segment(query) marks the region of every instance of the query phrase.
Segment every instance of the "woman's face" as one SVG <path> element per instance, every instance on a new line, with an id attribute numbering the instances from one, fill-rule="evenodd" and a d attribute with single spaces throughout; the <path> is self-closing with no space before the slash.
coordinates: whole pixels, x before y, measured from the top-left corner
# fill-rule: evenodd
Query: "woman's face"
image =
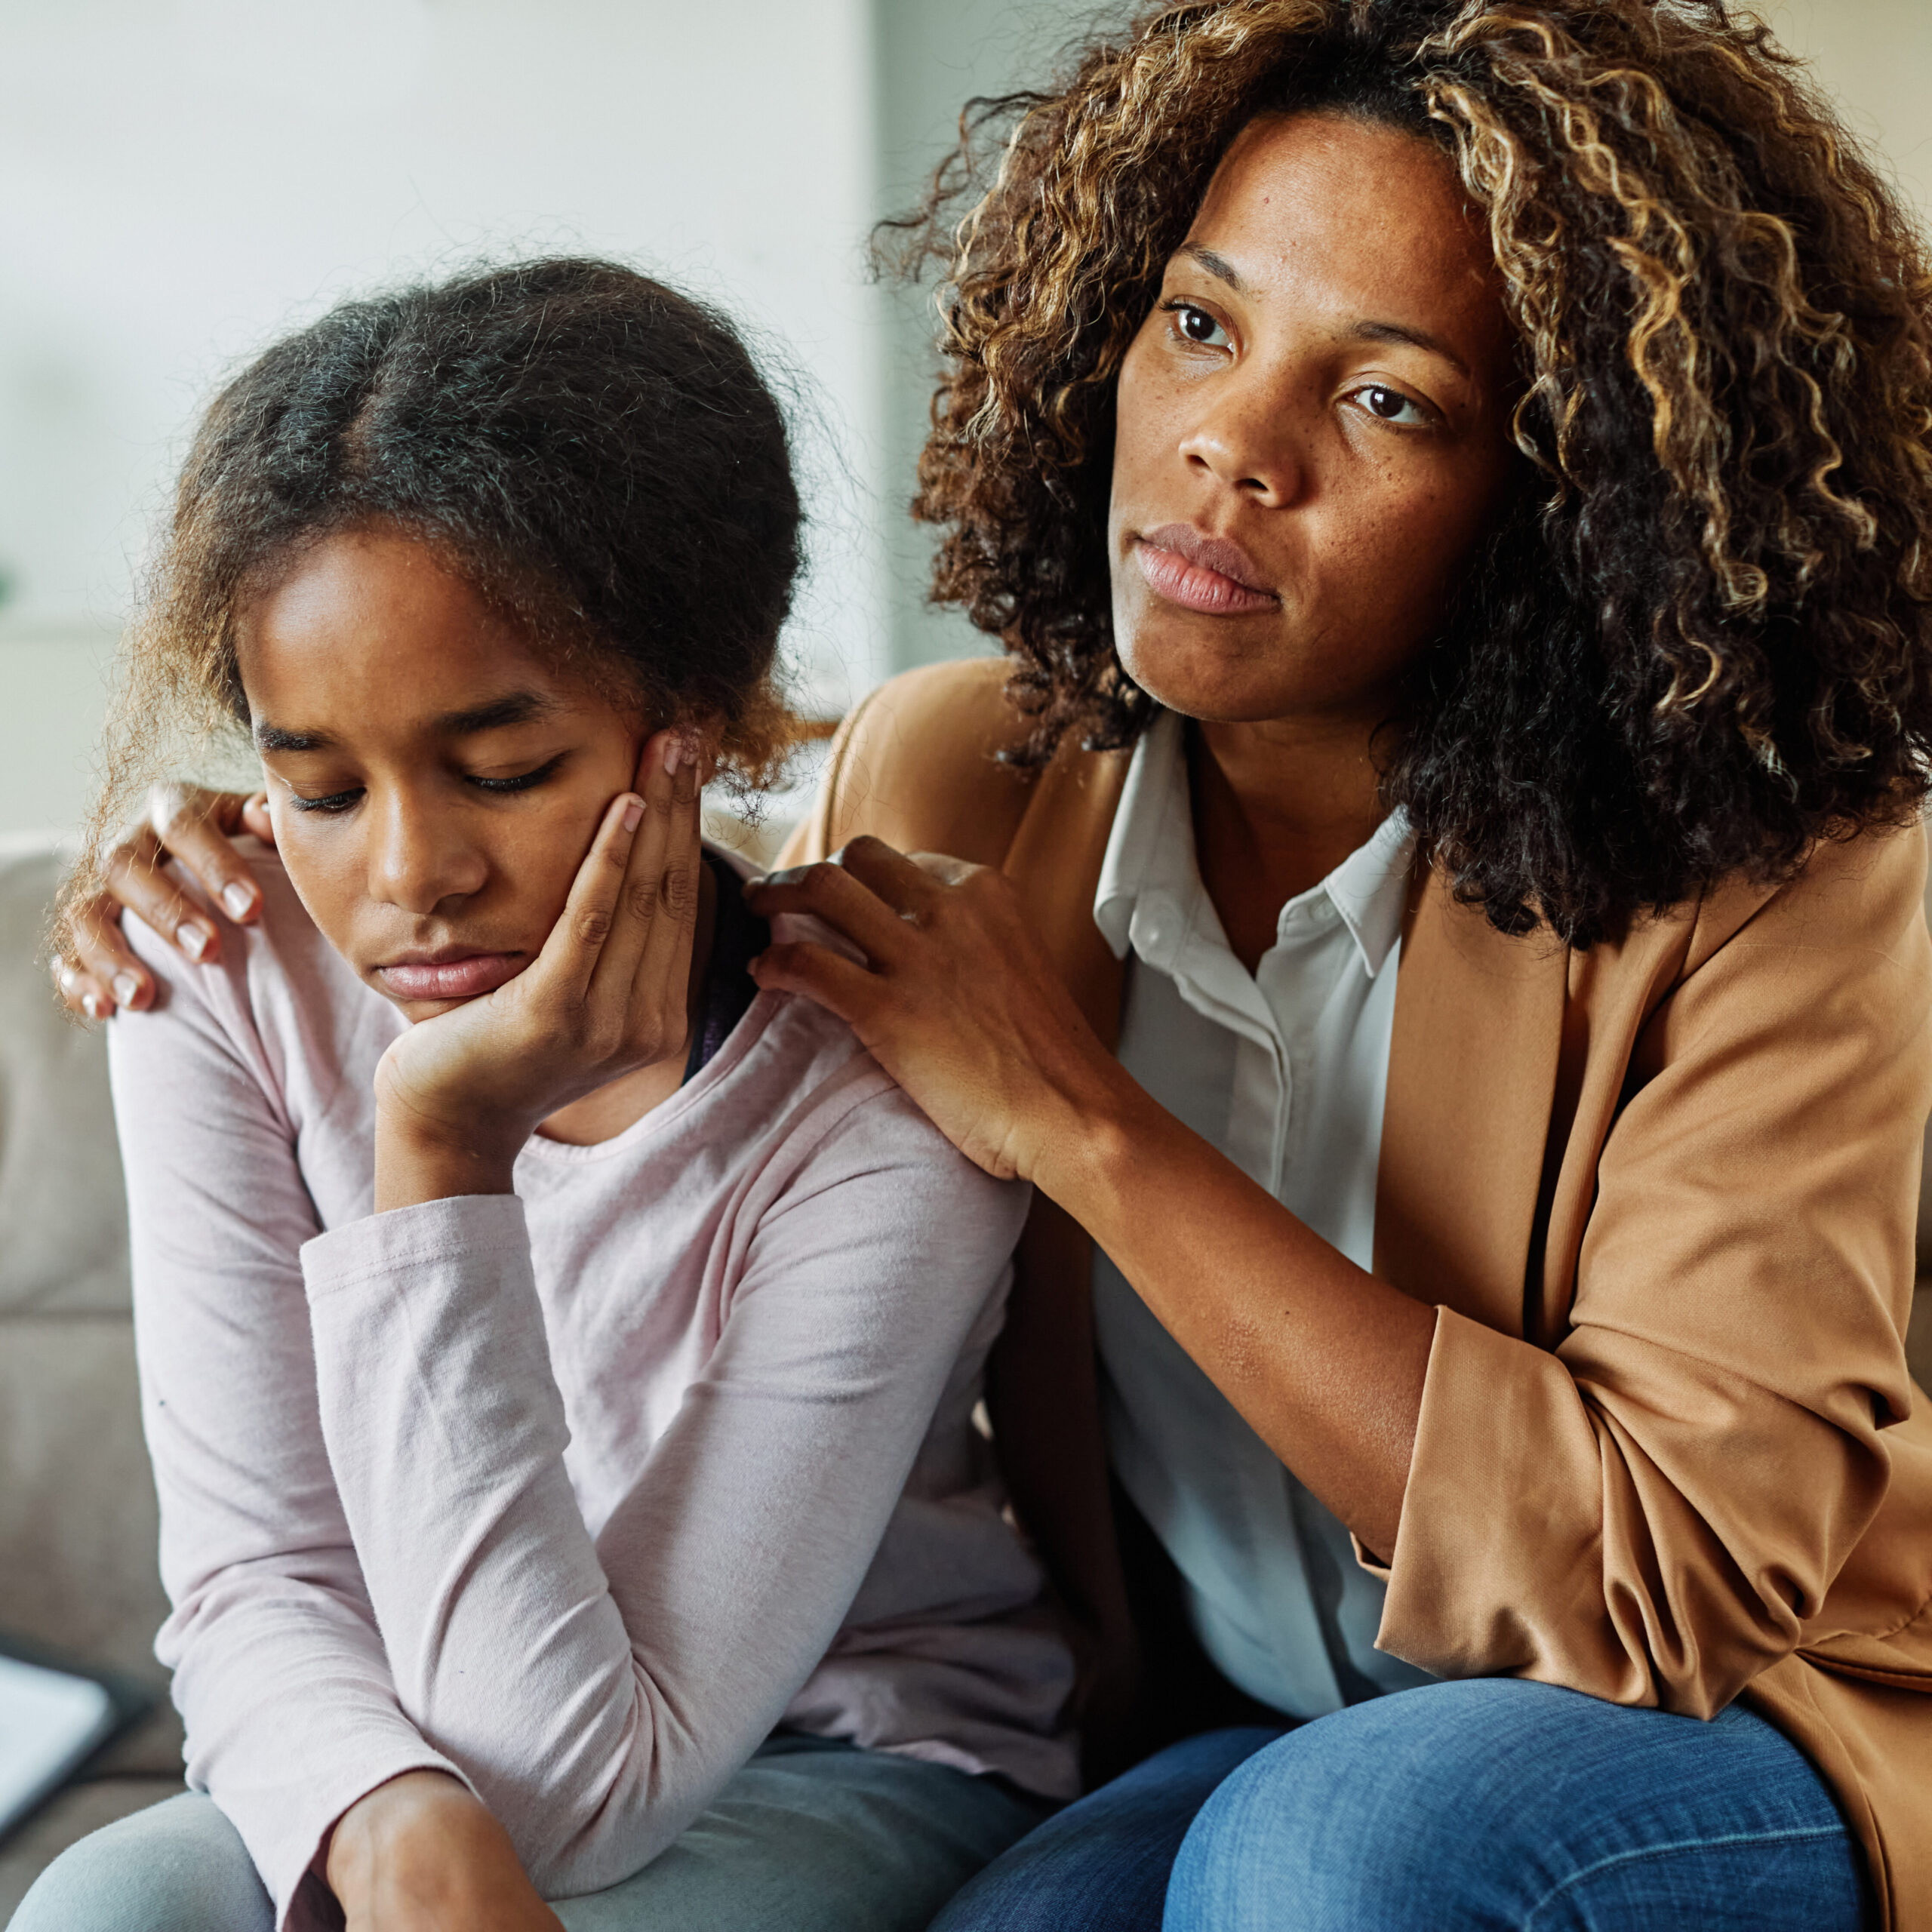
<path id="1" fill-rule="evenodd" d="M 1512 337 L 1490 255 L 1444 155 L 1414 135 L 1337 115 L 1258 120 L 1241 133 L 1214 177 L 1186 240 L 1167 266 L 1160 298 L 1128 350 L 1120 374 L 1109 537 L 1116 648 L 1134 681 L 1170 709 L 1207 721 L 1248 722 L 1296 715 L 1379 724 L 1396 705 L 1401 674 L 1435 633 L 1459 569 L 1499 512 L 1517 463 L 1506 434 L 1514 377 Z"/>
<path id="2" fill-rule="evenodd" d="M 239 663 L 280 853 L 302 900 L 325 937 L 370 985 L 416 1021 L 493 989 L 530 964 L 556 921 L 604 808 L 634 783 L 644 724 L 532 653 L 519 634 L 421 543 L 399 535 L 370 532 L 330 538 L 242 614 Z"/>

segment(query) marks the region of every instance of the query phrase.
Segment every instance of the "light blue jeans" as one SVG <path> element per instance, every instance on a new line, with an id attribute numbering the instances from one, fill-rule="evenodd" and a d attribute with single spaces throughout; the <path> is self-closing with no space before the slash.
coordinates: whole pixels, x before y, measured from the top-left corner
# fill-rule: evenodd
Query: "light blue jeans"
<path id="1" fill-rule="evenodd" d="M 1560 1688 L 1514 1680 L 1477 1680 L 1403 1690 L 1300 1726 L 1209 1732 L 1174 1746 L 1060 1812 L 989 1866 L 944 1910 L 933 1932 L 1860 1932 L 1869 1908 L 1863 1859 L 1816 1769 L 1788 1739 L 1747 1709 L 1734 1706 L 1712 1721 L 1614 1706 Z"/>
<path id="2" fill-rule="evenodd" d="M 568 1932 L 921 1932 L 946 1899 L 974 1872 L 1038 1823 L 1050 1809 L 993 1780 L 832 1741 L 786 1734 L 768 1740 L 692 1826 L 648 1868 L 606 1891 L 552 1903 Z M 11 1920 L 8 1932 L 272 1932 L 272 1906 L 238 1836 L 210 1798 L 188 1794 L 133 1815 L 75 1844 L 42 1875 Z"/>

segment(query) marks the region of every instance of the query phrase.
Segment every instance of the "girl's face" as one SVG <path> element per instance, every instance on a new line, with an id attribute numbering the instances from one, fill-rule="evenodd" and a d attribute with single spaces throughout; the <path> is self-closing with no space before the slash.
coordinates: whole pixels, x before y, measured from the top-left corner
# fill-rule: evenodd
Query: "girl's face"
<path id="1" fill-rule="evenodd" d="M 1335 115 L 1258 120 L 1238 137 L 1212 180 L 1187 239 L 1167 266 L 1161 296 L 1123 360 L 1109 534 L 1115 645 L 1134 679 L 1169 708 L 1206 721 L 1251 722 L 1297 714 L 1379 724 L 1395 706 L 1401 675 L 1437 629 L 1457 571 L 1500 509 L 1517 463 L 1506 435 L 1514 379 L 1512 337 L 1490 254 L 1444 155 L 1411 134 Z"/>
<path id="2" fill-rule="evenodd" d="M 419 541 L 373 531 L 329 538 L 242 614 L 238 661 L 278 847 L 294 885 L 321 933 L 365 981 L 417 1021 L 494 989 L 531 963 L 558 918 L 602 811 L 634 782 L 645 724 L 531 652 L 519 633 Z"/>

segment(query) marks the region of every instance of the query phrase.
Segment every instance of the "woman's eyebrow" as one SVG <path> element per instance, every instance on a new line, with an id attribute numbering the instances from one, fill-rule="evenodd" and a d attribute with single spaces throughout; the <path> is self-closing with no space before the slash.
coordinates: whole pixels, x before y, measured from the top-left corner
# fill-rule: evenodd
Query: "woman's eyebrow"
<path id="1" fill-rule="evenodd" d="M 1237 270 L 1226 258 L 1201 245 L 1186 242 L 1177 252 L 1194 261 L 1236 294 L 1247 294 L 1247 287 Z"/>
<path id="2" fill-rule="evenodd" d="M 1442 339 L 1420 330 L 1388 321 L 1364 320 L 1357 321 L 1345 332 L 1349 339 L 1359 341 L 1407 344 L 1438 356 L 1448 361 L 1467 379 L 1474 380 L 1466 362 Z"/>

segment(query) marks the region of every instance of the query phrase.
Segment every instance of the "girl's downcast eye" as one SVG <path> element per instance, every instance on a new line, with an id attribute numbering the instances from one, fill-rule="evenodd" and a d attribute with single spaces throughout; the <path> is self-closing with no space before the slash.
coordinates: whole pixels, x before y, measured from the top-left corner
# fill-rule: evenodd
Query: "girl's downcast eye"
<path id="1" fill-rule="evenodd" d="M 564 762 L 566 754 L 561 752 L 525 773 L 499 777 L 467 775 L 464 782 L 472 789 L 492 796 L 518 793 L 537 788 L 555 775 Z M 288 801 L 295 810 L 306 813 L 340 814 L 351 808 L 363 794 L 360 787 L 312 798 L 291 791 Z"/>
<path id="2" fill-rule="evenodd" d="M 536 788 L 555 775 L 564 761 L 565 754 L 560 752 L 528 772 L 502 777 L 470 777 L 468 781 L 473 788 L 487 793 L 500 795 L 519 792 Z"/>
<path id="3" fill-rule="evenodd" d="M 361 795 L 360 788 L 309 798 L 291 790 L 288 795 L 288 803 L 297 811 L 306 813 L 339 814 L 348 810 Z"/>

